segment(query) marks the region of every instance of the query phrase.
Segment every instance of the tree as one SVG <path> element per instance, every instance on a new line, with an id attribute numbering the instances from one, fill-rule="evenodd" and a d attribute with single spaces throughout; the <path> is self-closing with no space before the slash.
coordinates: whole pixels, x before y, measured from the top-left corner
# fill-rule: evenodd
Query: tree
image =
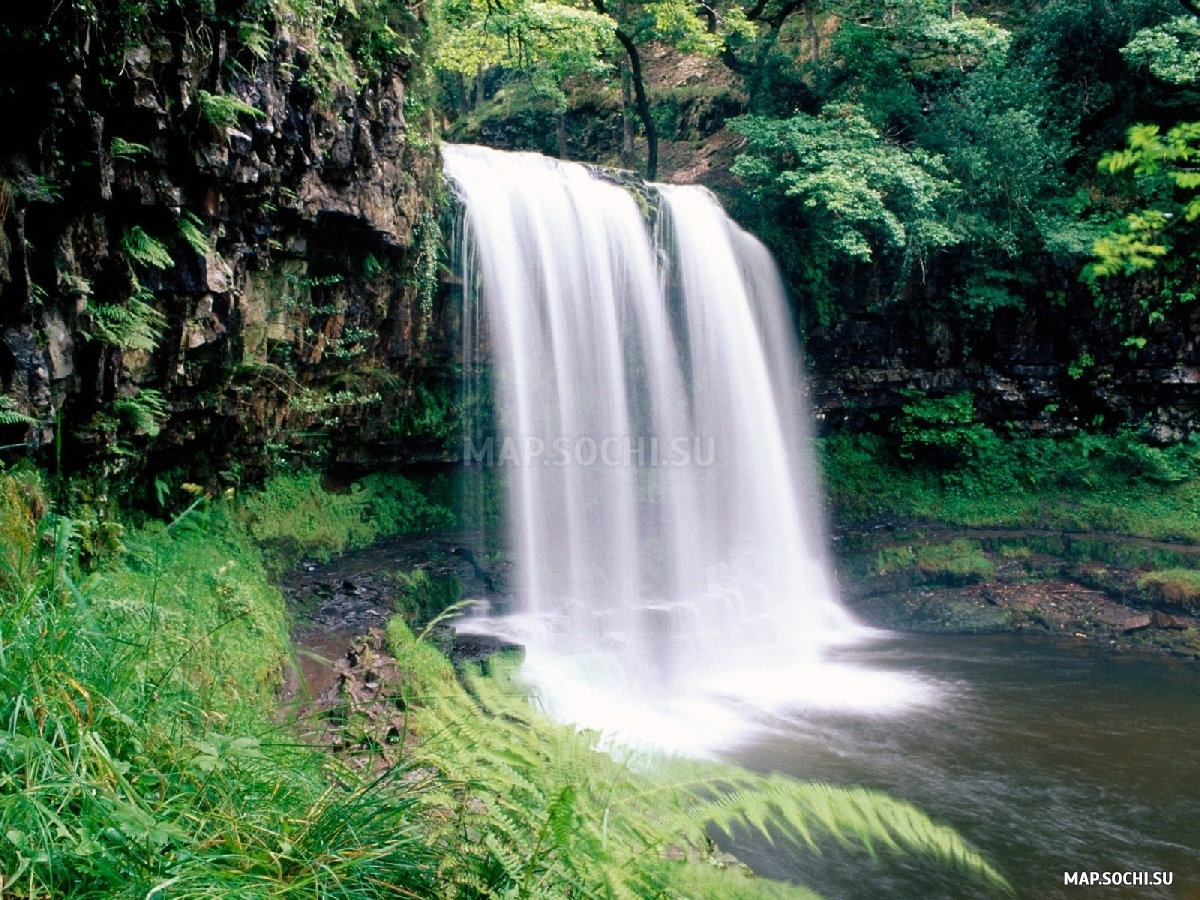
<path id="1" fill-rule="evenodd" d="M 602 74 L 612 68 L 602 61 L 613 45 L 613 21 L 602 13 L 554 0 L 443 0 L 436 8 L 436 17 L 433 66 L 438 70 L 463 76 L 480 78 L 486 70 L 497 67 L 521 72 L 528 76 L 537 91 L 560 105 L 564 102 L 560 85 L 567 77 L 583 73 Z"/>
<path id="2" fill-rule="evenodd" d="M 831 104 L 815 116 L 799 113 L 785 120 L 750 115 L 733 120 L 729 126 L 747 138 L 747 145 L 732 169 L 748 185 L 766 233 L 780 252 L 796 283 L 809 284 L 819 319 L 826 322 L 833 316 L 830 295 L 835 268 L 856 262 L 878 265 L 897 285 L 915 269 L 923 270 L 930 255 L 961 240 L 945 216 L 958 188 L 948 174 L 942 157 L 917 148 L 907 149 L 888 140 L 857 105 Z"/>
<path id="3" fill-rule="evenodd" d="M 1126 148 L 1106 154 L 1099 162 L 1100 169 L 1111 174 L 1130 172 L 1137 178 L 1139 193 L 1147 202 L 1144 208 L 1129 213 L 1094 244 L 1093 251 L 1095 258 L 1085 271 L 1085 277 L 1091 280 L 1153 268 L 1167 255 L 1177 234 L 1190 232 L 1190 238 L 1197 238 L 1197 227 L 1187 228 L 1200 218 L 1200 122 L 1177 124 L 1163 136 L 1156 125 L 1137 125 L 1130 129 Z"/>

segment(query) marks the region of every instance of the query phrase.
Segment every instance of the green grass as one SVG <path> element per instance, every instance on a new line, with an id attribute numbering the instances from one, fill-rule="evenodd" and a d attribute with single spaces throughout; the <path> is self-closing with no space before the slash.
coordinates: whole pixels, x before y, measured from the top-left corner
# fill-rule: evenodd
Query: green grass
<path id="1" fill-rule="evenodd" d="M 344 493 L 326 490 L 321 474 L 311 471 L 301 471 L 293 474 L 279 474 L 268 479 L 262 489 L 250 494 L 240 502 L 240 515 L 254 540 L 267 549 L 268 568 L 279 575 L 306 556 L 324 561 L 347 550 L 366 547 L 380 538 L 397 534 L 452 526 L 456 520 L 450 509 L 423 493 L 414 482 L 397 474 L 374 474 L 352 485 Z"/>
<path id="2" fill-rule="evenodd" d="M 956 539 L 947 543 L 922 545 L 914 544 L 883 548 L 877 554 L 874 567 L 874 574 L 883 575 L 893 572 L 915 569 L 931 581 L 942 584 L 959 585 L 993 579 L 996 574 L 996 567 L 984 554 L 980 542 L 963 539 Z"/>
<path id="3" fill-rule="evenodd" d="M 1126 431 L 1113 436 L 1081 434 L 1068 439 L 1020 438 L 1007 441 L 994 437 L 957 465 L 936 465 L 926 459 L 903 460 L 894 446 L 878 435 L 837 435 L 821 441 L 826 484 L 835 520 L 849 524 L 891 519 L 926 521 L 966 527 L 1040 528 L 1076 532 L 1111 532 L 1153 539 L 1200 542 L 1200 442 L 1192 441 L 1165 448 L 1148 446 Z"/>
<path id="4" fill-rule="evenodd" d="M 120 898 L 336 898 L 433 897 L 436 859 L 418 796 L 428 787 L 401 769 L 372 782 L 317 749 L 303 746 L 275 718 L 274 694 L 288 648 L 282 598 L 266 579 L 261 560 L 230 504 L 200 502 L 180 519 L 126 532 L 127 552 L 91 575 L 81 571 L 71 520 L 42 511 L 29 479 L 0 476 L 0 528 L 9 539 L 0 566 L 0 861 L 5 897 Z"/>
<path id="5" fill-rule="evenodd" d="M 1174 568 L 1147 573 L 1138 579 L 1138 587 L 1147 593 L 1152 599 L 1168 604 L 1195 608 L 1200 607 L 1200 570 Z"/>

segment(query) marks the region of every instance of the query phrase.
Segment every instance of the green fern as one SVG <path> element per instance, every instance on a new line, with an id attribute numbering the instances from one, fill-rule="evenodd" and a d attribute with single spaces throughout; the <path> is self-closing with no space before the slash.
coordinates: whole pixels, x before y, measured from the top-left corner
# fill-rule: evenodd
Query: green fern
<path id="1" fill-rule="evenodd" d="M 150 153 L 150 148 L 146 145 L 125 140 L 119 137 L 113 137 L 110 142 L 109 153 L 112 158 L 130 161 Z"/>
<path id="2" fill-rule="evenodd" d="M 132 261 L 145 266 L 162 270 L 172 267 L 174 262 L 164 243 L 153 238 L 149 235 L 139 226 L 133 226 L 126 234 L 122 241 L 122 246 L 128 258 Z"/>
<path id="3" fill-rule="evenodd" d="M 238 29 L 238 39 L 246 49 L 253 57 L 261 62 L 268 58 L 271 46 L 271 34 L 258 22 L 243 22 Z"/>
<path id="4" fill-rule="evenodd" d="M 125 350 L 153 351 L 167 323 L 163 315 L 138 297 L 133 297 L 125 305 L 103 304 L 89 307 L 91 327 L 83 332 L 87 338 L 101 340 Z"/>
<path id="5" fill-rule="evenodd" d="M 187 244 L 200 256 L 206 256 L 210 249 L 210 238 L 202 220 L 190 212 L 184 211 L 181 216 L 178 225 L 179 232 Z"/>
<path id="6" fill-rule="evenodd" d="M 265 113 L 235 97 L 223 95 L 216 95 L 203 90 L 197 94 L 202 115 L 215 127 L 219 129 L 233 128 L 238 125 L 242 116 L 248 116 L 253 119 L 265 119 Z"/>
<path id="7" fill-rule="evenodd" d="M 30 426 L 38 424 L 38 419 L 20 412 L 12 398 L 5 396 L 0 396 L 0 426 L 11 425 L 23 425 Z"/>
<path id="8" fill-rule="evenodd" d="M 626 900 L 688 896 L 712 898 L 814 898 L 806 889 L 748 877 L 709 854 L 707 830 L 746 831 L 801 849 L 832 841 L 873 854 L 881 850 L 921 856 L 977 880 L 982 891 L 1012 892 L 1001 875 L 951 829 L 936 823 L 911 805 L 874 791 L 798 781 L 779 775 L 759 775 L 717 764 L 640 759 L 636 769 L 594 749 L 598 735 L 556 725 L 532 708 L 527 697 L 512 684 L 516 662 L 492 659 L 488 676 L 475 669 L 464 674 L 467 691 L 432 686 L 416 724 L 424 737 L 418 762 L 443 774 L 446 787 L 429 795 L 444 824 L 436 837 L 448 845 L 440 870 L 449 898 L 553 898 L 597 896 Z M 399 621 L 388 629 L 392 644 L 401 654 L 418 645 Z M 713 865 L 701 866 L 664 858 L 672 846 Z"/>
<path id="9" fill-rule="evenodd" d="M 152 389 L 142 389 L 135 395 L 119 398 L 113 402 L 113 409 L 137 432 L 154 438 L 161 432 L 162 426 L 167 419 L 166 400 L 159 391 Z"/>

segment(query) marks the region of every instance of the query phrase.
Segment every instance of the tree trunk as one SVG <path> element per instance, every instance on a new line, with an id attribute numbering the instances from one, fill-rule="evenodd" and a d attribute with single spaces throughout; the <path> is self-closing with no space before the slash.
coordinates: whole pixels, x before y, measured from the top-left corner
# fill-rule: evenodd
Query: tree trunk
<path id="1" fill-rule="evenodd" d="M 629 62 L 630 73 L 637 111 L 645 132 L 647 141 L 647 180 L 655 180 L 657 173 L 658 139 L 656 126 L 651 113 L 651 109 L 646 95 L 639 51 L 631 36 L 621 28 L 617 27 L 613 33 L 625 51 Z M 592 0 L 593 7 L 603 15 L 608 15 L 605 5 L 605 0 Z"/>
<path id="2" fill-rule="evenodd" d="M 804 13 L 806 26 L 806 30 L 810 45 L 810 59 L 813 64 L 819 62 L 820 47 L 820 41 L 819 34 L 815 25 L 812 0 L 807 0 L 804 5 Z"/>
<path id="3" fill-rule="evenodd" d="M 634 41 L 621 29 L 616 29 L 615 35 L 625 50 L 629 60 L 632 85 L 639 117 L 646 135 L 647 145 L 647 180 L 654 180 L 657 175 L 658 140 L 656 125 L 653 118 L 645 89 L 641 66 L 640 55 Z"/>
<path id="4" fill-rule="evenodd" d="M 636 166 L 635 153 L 636 122 L 633 108 L 632 81 L 627 60 L 621 59 L 621 77 L 622 143 L 620 161 L 622 168 L 632 169 Z"/>

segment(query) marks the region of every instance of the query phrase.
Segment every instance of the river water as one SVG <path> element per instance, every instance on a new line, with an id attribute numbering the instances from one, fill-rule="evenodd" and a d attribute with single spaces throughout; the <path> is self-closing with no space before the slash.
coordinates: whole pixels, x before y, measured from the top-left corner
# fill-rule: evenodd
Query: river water
<path id="1" fill-rule="evenodd" d="M 732 752 L 733 759 L 754 770 L 784 772 L 800 778 L 876 788 L 912 802 L 938 820 L 952 824 L 1002 870 L 1023 898 L 1081 897 L 1200 898 L 1200 671 L 1193 662 L 1160 657 L 1117 655 L 1091 645 L 1074 645 L 1023 636 L 897 636 L 846 653 L 857 666 L 916 672 L 940 684 L 940 699 L 928 707 L 894 716 L 865 717 L 823 712 L 776 716 L 755 741 Z M 759 874 L 796 880 L 828 897 L 969 898 L 984 893 L 962 877 L 881 853 L 879 859 L 830 847 L 820 855 L 743 840 L 731 849 Z M 1171 887 L 1080 887 L 1063 885 L 1065 871 L 1173 872 Z"/>

